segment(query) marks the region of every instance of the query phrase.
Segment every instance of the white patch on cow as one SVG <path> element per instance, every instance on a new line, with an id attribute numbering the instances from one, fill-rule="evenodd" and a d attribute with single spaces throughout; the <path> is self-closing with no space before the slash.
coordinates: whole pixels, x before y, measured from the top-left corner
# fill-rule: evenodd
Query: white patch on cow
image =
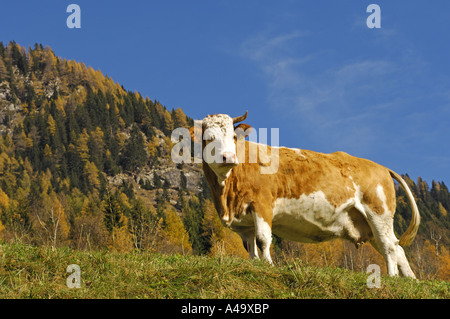
<path id="1" fill-rule="evenodd" d="M 321 190 L 308 195 L 304 194 L 297 199 L 291 198 L 278 198 L 274 203 L 272 227 L 274 233 L 281 237 L 296 241 L 305 242 L 316 242 L 336 237 L 333 234 L 340 231 L 334 225 L 338 217 L 335 213 L 335 208 L 327 200 L 325 195 Z"/>
<path id="2" fill-rule="evenodd" d="M 354 199 L 354 206 L 366 219 L 367 217 L 363 204 L 362 206 L 362 204 L 363 192 L 362 194 L 360 186 L 355 183 L 352 176 L 349 176 L 349 179 L 352 181 L 355 192 Z M 351 170 L 350 167 L 347 169 Z"/>
<path id="3" fill-rule="evenodd" d="M 300 156 L 306 159 L 306 157 L 302 152 L 300 148 L 291 148 L 283 146 L 271 146 L 271 148 L 282 148 L 287 149 L 293 151 Z"/>
<path id="4" fill-rule="evenodd" d="M 225 214 L 221 217 L 221 221 L 226 224 L 230 221 L 230 217 L 229 214 Z"/>
<path id="5" fill-rule="evenodd" d="M 352 182 L 354 191 L 354 195 L 351 199 L 352 204 L 347 207 L 354 206 L 362 215 L 363 217 L 367 218 L 367 216 L 364 207 L 362 203 L 363 198 L 363 194 L 361 191 L 361 187 L 357 184 L 354 181 L 353 177 L 349 175 L 349 178 Z M 348 190 L 351 190 L 351 187 L 347 187 Z M 351 170 L 350 168 L 347 169 Z"/>
<path id="6" fill-rule="evenodd" d="M 255 212 L 254 216 L 255 230 L 256 239 L 260 241 L 261 242 L 262 256 L 263 259 L 268 261 L 271 265 L 273 263 L 270 254 L 270 247 L 272 239 L 272 231 L 270 225 L 261 217 L 257 214 Z"/>
<path id="7" fill-rule="evenodd" d="M 410 269 L 404 254 L 399 248 L 401 248 L 398 244 L 399 242 L 395 235 L 393 228 L 393 216 L 387 213 L 386 197 L 382 185 L 377 185 L 376 191 L 378 197 L 382 202 L 385 213 L 380 215 L 375 212 L 371 211 L 370 207 L 364 205 L 368 216 L 367 220 L 370 226 L 373 231 L 374 239 L 373 243 L 386 260 L 387 271 L 390 276 L 396 276 L 399 274 L 398 263 L 400 262 L 404 269 Z"/>
<path id="8" fill-rule="evenodd" d="M 327 199 L 325 195 L 321 190 L 307 195 L 303 193 L 298 199 L 292 198 L 278 198 L 274 203 L 272 227 L 273 232 L 279 236 L 291 240 L 303 242 L 318 242 L 346 236 L 349 236 L 354 239 L 358 239 L 361 235 L 354 225 L 348 213 L 350 208 L 359 206 L 362 210 L 358 189 L 356 189 L 354 196 L 338 207 L 334 207 Z"/>
<path id="9" fill-rule="evenodd" d="M 302 154 L 301 149 L 297 148 L 295 148 L 291 149 L 298 154 L 300 156 L 306 159 L 306 156 Z"/>
<path id="10" fill-rule="evenodd" d="M 387 205 L 386 201 L 387 202 L 385 193 L 383 188 L 382 185 L 377 185 L 376 192 L 378 197 L 381 201 L 383 206 L 383 209 L 385 213 L 389 212 Z"/>

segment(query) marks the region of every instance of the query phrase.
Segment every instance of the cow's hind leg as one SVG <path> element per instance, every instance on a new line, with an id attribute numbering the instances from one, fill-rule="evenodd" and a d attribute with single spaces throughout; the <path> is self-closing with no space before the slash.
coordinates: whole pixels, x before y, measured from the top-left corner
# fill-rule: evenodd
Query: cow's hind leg
<path id="1" fill-rule="evenodd" d="M 399 273 L 398 269 L 397 252 L 397 245 L 394 240 L 387 238 L 385 234 L 380 233 L 374 229 L 374 240 L 371 241 L 372 246 L 383 256 L 386 262 L 387 269 L 389 276 L 397 276 Z"/>
<path id="2" fill-rule="evenodd" d="M 407 277 L 416 278 L 410 266 L 403 249 L 400 245 L 397 245 L 397 253 L 398 261 L 397 259 L 399 270 L 401 275 Z"/>
<path id="3" fill-rule="evenodd" d="M 403 248 L 399 245 L 399 241 L 394 234 L 393 225 L 393 218 L 387 214 L 380 215 L 369 213 L 368 216 L 368 220 L 374 235 L 374 239 L 370 242 L 378 252 L 383 256 L 386 261 L 387 269 L 390 276 L 402 275 L 403 276 L 415 278 L 414 274 L 411 269 L 404 252 Z"/>
<path id="4" fill-rule="evenodd" d="M 389 275 L 398 275 L 398 270 L 397 264 L 398 262 L 397 246 L 398 241 L 395 237 L 393 230 L 393 223 L 392 218 L 388 218 L 388 214 L 378 215 L 361 205 L 357 205 L 349 210 L 348 215 L 351 221 L 347 226 L 347 236 L 356 244 L 369 240 L 372 245 L 384 258 L 386 262 Z"/>
<path id="5" fill-rule="evenodd" d="M 395 237 L 393 218 L 395 210 L 395 193 L 394 189 L 387 189 L 387 194 L 391 194 L 389 201 L 386 192 L 382 185 L 378 186 L 367 190 L 364 197 L 371 200 L 362 205 L 363 207 L 366 219 L 372 231 L 373 238 L 370 242 L 375 248 L 384 258 L 386 262 L 388 274 L 391 276 L 399 275 L 399 269 L 401 275 L 415 278 L 403 250 L 399 244 L 399 240 Z"/>

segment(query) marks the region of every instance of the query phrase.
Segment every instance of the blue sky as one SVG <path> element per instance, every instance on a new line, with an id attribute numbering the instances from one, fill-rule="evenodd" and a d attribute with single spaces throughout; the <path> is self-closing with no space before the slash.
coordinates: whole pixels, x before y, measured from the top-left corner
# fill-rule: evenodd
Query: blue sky
<path id="1" fill-rule="evenodd" d="M 208 114 L 225 113 L 235 116 L 249 110 L 247 123 L 257 128 L 280 128 L 280 145 L 309 149 L 322 152 L 345 151 L 353 155 L 370 159 L 402 173 L 407 173 L 415 180 L 419 175 L 430 183 L 432 179 L 450 184 L 450 66 L 449 1 L 434 1 L 431 7 L 427 1 L 364 1 L 360 0 L 318 1 L 205 1 L 80 1 L 45 0 L 41 1 L 5 1 L 1 4 L 0 41 L 6 42 L 13 40 L 26 47 L 39 43 L 50 46 L 58 56 L 83 62 L 108 75 L 128 89 L 136 91 L 171 108 L 181 107 L 187 115 L 199 120 Z M 381 29 L 368 29 L 366 7 L 373 2 L 381 7 Z M 81 29 L 68 29 L 66 8 L 73 2 L 81 7 Z"/>

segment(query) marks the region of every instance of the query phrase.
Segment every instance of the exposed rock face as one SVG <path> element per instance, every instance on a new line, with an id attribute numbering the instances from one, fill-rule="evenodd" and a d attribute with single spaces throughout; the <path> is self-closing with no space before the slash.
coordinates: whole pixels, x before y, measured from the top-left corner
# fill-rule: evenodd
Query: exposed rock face
<path id="1" fill-rule="evenodd" d="M 203 174 L 199 165 L 193 164 L 184 164 L 180 167 L 168 161 L 162 163 L 153 168 L 144 167 L 139 173 L 133 174 L 120 173 L 112 177 L 107 178 L 111 186 L 119 186 L 123 184 L 123 182 L 133 182 L 137 184 L 143 184 L 148 181 L 152 187 L 155 187 L 154 182 L 155 174 L 160 180 L 162 185 L 163 184 L 168 181 L 169 188 L 177 190 L 181 188 L 181 177 L 183 172 L 186 179 L 186 187 L 189 192 L 199 193 L 202 190 L 200 186 Z"/>

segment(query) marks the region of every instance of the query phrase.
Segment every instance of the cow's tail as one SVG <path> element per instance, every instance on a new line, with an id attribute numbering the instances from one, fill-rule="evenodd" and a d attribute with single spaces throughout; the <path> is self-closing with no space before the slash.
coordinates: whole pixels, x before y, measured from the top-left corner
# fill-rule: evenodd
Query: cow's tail
<path id="1" fill-rule="evenodd" d="M 391 177 L 395 179 L 405 191 L 409 200 L 412 211 L 412 216 L 409 227 L 407 229 L 404 234 L 400 237 L 399 244 L 403 247 L 409 246 L 414 239 L 417 233 L 419 227 L 420 221 L 420 216 L 418 208 L 413 195 L 410 189 L 404 179 L 398 174 L 391 170 L 389 170 Z"/>

